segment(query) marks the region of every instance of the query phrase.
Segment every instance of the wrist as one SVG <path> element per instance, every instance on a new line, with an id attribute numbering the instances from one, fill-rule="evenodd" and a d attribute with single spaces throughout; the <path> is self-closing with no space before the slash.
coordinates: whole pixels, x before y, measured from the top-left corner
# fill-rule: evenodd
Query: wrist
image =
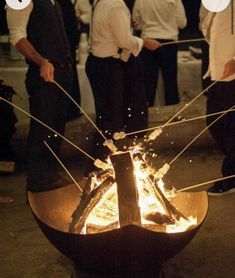
<path id="1" fill-rule="evenodd" d="M 39 63 L 39 67 L 41 67 L 43 64 L 48 63 L 49 63 L 49 60 L 45 58 L 42 58 Z"/>

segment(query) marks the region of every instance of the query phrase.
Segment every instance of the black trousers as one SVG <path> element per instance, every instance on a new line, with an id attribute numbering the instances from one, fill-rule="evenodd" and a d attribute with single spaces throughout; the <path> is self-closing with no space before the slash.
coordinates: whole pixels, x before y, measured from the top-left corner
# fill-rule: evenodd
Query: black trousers
<path id="1" fill-rule="evenodd" d="M 72 61 L 73 79 L 73 83 L 71 92 L 71 96 L 80 106 L 81 102 L 81 99 L 79 82 L 77 69 L 76 58 L 76 49 L 72 50 L 71 49 Z M 80 110 L 71 102 L 69 105 L 68 111 L 67 120 L 72 120 L 80 116 Z"/>
<path id="2" fill-rule="evenodd" d="M 154 106 L 154 103 L 157 85 L 158 79 L 158 73 L 160 68 L 161 70 L 164 84 L 165 98 L 165 104 L 170 105 L 179 103 L 179 97 L 177 79 L 177 45 L 168 45 L 170 46 L 165 46 L 154 51 L 151 51 L 145 48 L 142 49 L 141 55 L 144 65 L 144 73 L 146 86 L 146 90 L 149 106 Z M 157 39 L 160 43 L 169 42 L 172 40 L 166 40 Z"/>
<path id="3" fill-rule="evenodd" d="M 127 63 L 123 62 L 119 59 L 111 58 L 99 58 L 90 54 L 86 64 L 86 71 L 92 90 L 94 96 L 96 113 L 96 123 L 99 129 L 104 133 L 107 138 L 112 138 L 113 133 L 124 129 L 129 132 L 147 127 L 147 102 L 145 96 L 142 64 L 140 60 L 132 56 Z M 104 159 L 110 153 L 102 145 L 103 139 L 98 133 L 95 138 L 93 153 L 94 158 Z"/>
<path id="4" fill-rule="evenodd" d="M 235 173 L 235 112 L 230 112 L 224 116 L 217 122 L 210 127 L 210 131 L 212 135 L 218 144 L 219 148 L 224 152 L 225 157 L 222 164 L 222 172 L 223 176 L 234 175 Z M 207 95 L 207 113 L 212 113 L 227 110 L 232 107 L 235 103 L 235 80 L 230 82 L 220 82 L 214 85 L 210 90 Z M 208 117 L 207 120 L 208 125 L 219 116 L 214 117 Z M 235 183 L 235 179 L 227 181 Z"/>
<path id="5" fill-rule="evenodd" d="M 38 191 L 45 190 L 47 185 L 58 178 L 57 169 L 58 164 L 56 160 L 44 144 L 44 139 L 50 146 L 54 152 L 58 154 L 62 140 L 48 129 L 35 121 L 31 119 L 30 124 L 30 128 L 28 136 L 28 146 L 27 150 L 28 154 L 28 167 L 27 190 L 34 191 Z M 67 110 L 69 101 L 65 95 L 55 84 L 43 81 L 40 76 L 38 67 L 30 65 L 26 77 L 26 87 L 29 95 L 30 113 L 37 118 L 58 132 L 63 135 L 64 133 L 67 114 Z M 62 66 L 58 65 L 55 65 L 55 80 L 65 89 L 69 92 L 71 91 L 73 80 L 72 66 L 68 63 Z"/>

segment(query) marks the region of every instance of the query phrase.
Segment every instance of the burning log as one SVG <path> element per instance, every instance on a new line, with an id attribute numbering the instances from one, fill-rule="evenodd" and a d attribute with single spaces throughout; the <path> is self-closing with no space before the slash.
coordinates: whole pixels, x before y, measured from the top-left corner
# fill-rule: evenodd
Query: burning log
<path id="1" fill-rule="evenodd" d="M 104 232 L 116 229 L 118 228 L 118 221 L 116 221 L 112 223 L 104 226 L 103 225 L 99 225 L 91 224 L 92 223 L 87 224 L 86 229 L 86 234 L 88 234 Z"/>
<path id="2" fill-rule="evenodd" d="M 117 185 L 118 200 L 119 216 L 119 221 L 120 227 L 127 225 L 136 225 L 141 226 L 141 219 L 139 207 L 138 202 L 138 193 L 136 185 L 136 181 L 133 174 L 133 165 L 131 156 L 129 152 L 119 154 L 111 155 L 110 158 L 114 168 L 115 174 L 115 178 Z"/>
<path id="3" fill-rule="evenodd" d="M 156 190 L 158 196 L 160 196 L 159 200 L 160 198 L 163 201 L 166 208 L 171 218 L 174 218 L 178 220 L 182 217 L 182 219 L 183 217 L 186 221 L 187 219 L 180 211 L 176 209 L 164 195 L 161 190 L 156 183 L 155 181 L 155 185 L 154 189 Z"/>
<path id="4" fill-rule="evenodd" d="M 79 233 L 81 232 L 85 222 L 90 213 L 100 200 L 103 195 L 110 187 L 113 183 L 115 179 L 111 176 L 109 176 L 98 186 L 93 190 L 89 192 L 89 189 L 83 191 L 85 192 L 82 197 L 81 201 L 78 206 L 76 210 L 73 212 L 72 217 L 73 218 L 71 223 L 69 227 L 69 232 L 75 232 Z M 92 177 L 91 177 L 86 186 L 87 188 L 91 187 L 91 183 Z M 89 193 L 87 194 L 88 191 Z"/>

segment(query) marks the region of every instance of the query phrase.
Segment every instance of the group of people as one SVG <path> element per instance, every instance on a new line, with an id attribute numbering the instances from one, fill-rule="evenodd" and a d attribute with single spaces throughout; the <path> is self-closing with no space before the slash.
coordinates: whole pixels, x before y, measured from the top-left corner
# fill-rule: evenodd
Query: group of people
<path id="1" fill-rule="evenodd" d="M 98 127 L 108 138 L 112 138 L 113 133 L 124 129 L 131 130 L 147 126 L 147 107 L 154 105 L 154 99 L 157 83 L 157 74 L 161 67 L 165 86 L 165 99 L 166 105 L 179 103 L 179 95 L 177 85 L 177 45 L 165 46 L 161 47 L 162 43 L 178 40 L 178 28 L 184 28 L 187 22 L 183 5 L 181 0 L 138 0 L 134 1 L 114 0 L 96 0 L 90 2 L 91 8 L 90 21 L 90 46 L 91 50 L 86 65 L 86 71 L 94 96 L 96 112 L 96 123 Z M 30 110 L 31 114 L 44 122 L 61 134 L 64 133 L 69 101 L 52 81 L 56 80 L 65 89 L 72 94 L 74 75 L 73 69 L 74 65 L 73 50 L 69 43 L 69 37 L 64 23 L 63 10 L 59 4 L 67 1 L 49 0 L 32 0 L 24 10 L 15 10 L 7 6 L 6 10 L 11 42 L 26 59 L 28 66 L 26 77 L 26 86 L 29 96 Z M 209 13 L 203 26 L 205 32 L 210 39 L 210 75 L 212 80 L 218 80 L 217 84 L 208 92 L 208 113 L 227 109 L 235 104 L 235 85 L 234 81 L 235 65 L 235 36 L 231 30 L 231 3 L 226 10 L 218 13 Z M 57 154 L 62 140 L 50 131 L 31 120 L 28 141 L 28 167 L 27 190 L 35 192 L 53 189 L 64 185 L 68 182 L 59 175 L 56 162 L 54 158 L 43 142 L 46 141 Z M 222 170 L 224 176 L 235 174 L 235 117 L 234 113 L 229 113 L 210 129 L 212 134 L 223 149 L 225 155 Z M 215 184 L 216 185 L 208 191 L 215 195 L 235 191 L 235 178 Z M 93 153 L 96 158 L 104 159 L 105 151 L 102 147 L 97 148 L 95 141 Z M 140 30 L 140 37 L 133 35 L 133 27 Z M 128 116 L 133 109 L 132 120 Z"/>

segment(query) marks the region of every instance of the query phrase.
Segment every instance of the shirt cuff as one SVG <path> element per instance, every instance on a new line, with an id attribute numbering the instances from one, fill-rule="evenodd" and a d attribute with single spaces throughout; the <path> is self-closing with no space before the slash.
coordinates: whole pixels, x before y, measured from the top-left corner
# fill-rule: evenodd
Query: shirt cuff
<path id="1" fill-rule="evenodd" d="M 136 37 L 135 37 L 137 40 L 137 45 L 138 45 L 136 50 L 131 53 L 136 57 L 137 56 L 138 56 L 143 47 L 143 39 Z"/>
<path id="2" fill-rule="evenodd" d="M 15 32 L 11 32 L 10 35 L 10 42 L 15 46 L 21 39 L 26 38 L 27 38 L 27 34 L 25 32 L 21 32 L 17 31 Z"/>

